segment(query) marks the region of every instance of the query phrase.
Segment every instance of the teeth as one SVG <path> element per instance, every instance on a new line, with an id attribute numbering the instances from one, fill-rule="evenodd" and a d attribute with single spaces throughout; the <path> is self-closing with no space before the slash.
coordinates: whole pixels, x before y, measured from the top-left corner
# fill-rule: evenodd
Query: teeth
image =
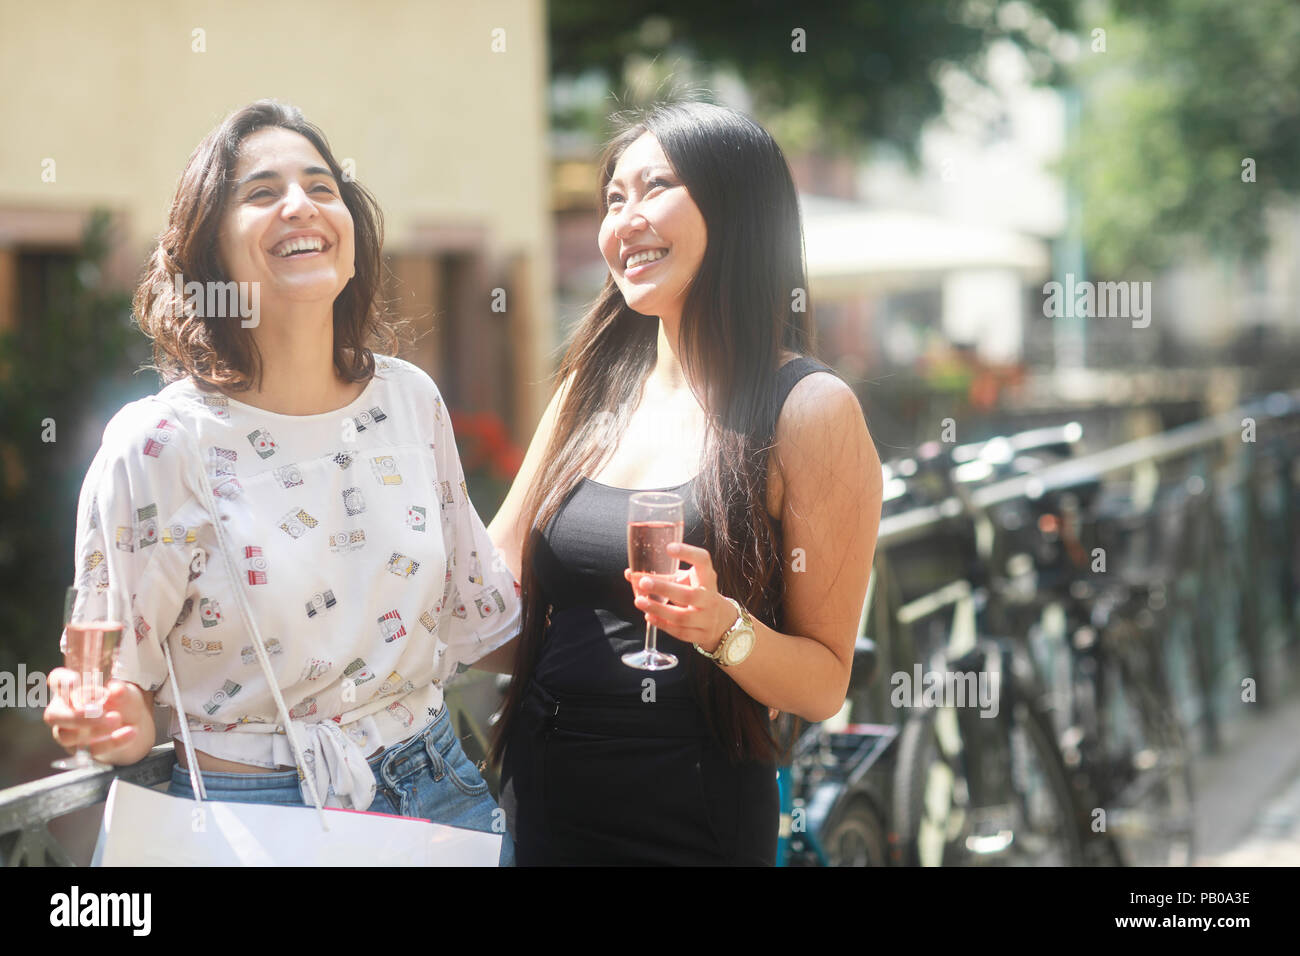
<path id="1" fill-rule="evenodd" d="M 626 268 L 632 268 L 639 265 L 658 260 L 667 254 L 667 250 L 660 249 L 658 250 L 649 250 L 637 253 L 630 257 L 627 261 Z"/>
<path id="2" fill-rule="evenodd" d="M 324 251 L 324 241 L 319 237 L 300 237 L 289 241 L 277 247 L 274 254 L 280 257 L 285 257 L 299 251 Z"/>

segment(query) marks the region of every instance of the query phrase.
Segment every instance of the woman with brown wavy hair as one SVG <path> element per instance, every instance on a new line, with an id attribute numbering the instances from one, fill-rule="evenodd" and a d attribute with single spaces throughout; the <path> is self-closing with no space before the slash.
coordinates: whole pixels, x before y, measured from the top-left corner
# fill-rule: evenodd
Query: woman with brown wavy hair
<path id="1" fill-rule="evenodd" d="M 574 334 L 558 376 L 561 384 L 537 428 L 519 475 L 489 531 L 525 590 L 522 630 L 493 754 L 502 761 L 502 800 L 520 864 L 773 864 L 777 837 L 776 746 L 768 716 L 778 710 L 812 721 L 829 718 L 843 706 L 879 521 L 882 473 L 859 403 L 849 386 L 812 358 L 799 213 L 790 171 L 778 146 L 760 126 L 733 110 L 692 103 L 661 106 L 624 125 L 601 160 L 599 246 L 610 272 L 602 293 Z M 628 496 L 641 489 L 671 490 L 686 500 L 684 543 L 674 552 L 689 568 L 670 577 L 634 576 L 627 567 Z M 682 666 L 649 672 L 626 667 L 619 658 L 640 645 L 645 621 L 657 625 Z"/>
<path id="2" fill-rule="evenodd" d="M 396 334 L 379 303 L 383 219 L 372 196 L 343 172 L 321 133 L 293 107 L 264 99 L 231 114 L 194 151 L 178 185 L 167 224 L 134 299 L 138 321 L 151 340 L 164 389 L 114 414 L 83 485 L 78 511 L 76 570 L 85 606 L 107 604 L 110 590 L 130 598 L 132 624 L 115 663 L 103 716 L 88 718 L 60 694 L 45 712 L 57 742 L 69 749 L 88 741 L 93 757 L 116 765 L 139 761 L 154 743 L 153 696 L 174 709 L 169 736 L 192 743 L 198 766 L 191 769 L 180 745 L 169 793 L 189 797 L 198 783 L 217 800 L 339 806 L 406 815 L 485 831 L 502 832 L 487 784 L 461 749 L 443 700 L 444 683 L 516 636 L 520 600 L 467 496 L 450 422 L 435 384 L 421 369 L 391 356 Z M 60 668 L 50 682 L 65 687 L 73 676 Z M 499 860 L 508 865 L 513 851 L 506 835 Z"/>

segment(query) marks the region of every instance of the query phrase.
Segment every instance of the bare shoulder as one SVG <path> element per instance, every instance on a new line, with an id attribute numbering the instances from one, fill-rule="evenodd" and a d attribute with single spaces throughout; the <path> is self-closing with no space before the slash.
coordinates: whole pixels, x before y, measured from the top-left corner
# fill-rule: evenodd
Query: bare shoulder
<path id="1" fill-rule="evenodd" d="M 807 405 L 810 400 L 814 401 L 838 395 L 844 399 L 848 399 L 857 404 L 857 399 L 852 387 L 834 372 L 826 371 L 812 371 L 801 378 L 793 387 L 790 393 L 796 407 Z"/>
<path id="2" fill-rule="evenodd" d="M 815 371 L 803 376 L 793 387 L 784 401 L 777 420 L 775 439 L 780 442 L 783 432 L 790 434 L 804 427 L 823 421 L 827 412 L 843 415 L 856 408 L 859 416 L 863 414 L 852 388 L 838 376 L 830 372 Z M 797 353 L 782 350 L 780 361 L 781 367 L 800 357 Z M 832 403 L 831 409 L 824 406 L 827 401 Z"/>
<path id="3" fill-rule="evenodd" d="M 776 438 L 779 445 L 785 439 L 800 438 L 801 442 L 810 437 L 809 432 L 822 432 L 860 424 L 865 431 L 865 418 L 860 404 L 852 388 L 840 378 L 832 373 L 817 371 L 806 375 L 795 384 L 782 407 L 777 421 Z"/>
<path id="4" fill-rule="evenodd" d="M 882 480 L 877 453 L 870 435 L 862 407 L 853 389 L 839 377 L 827 372 L 814 372 L 805 376 L 793 387 L 780 412 L 775 432 L 771 475 L 775 480 L 775 500 L 769 500 L 769 510 L 779 515 L 789 493 L 805 500 L 810 495 L 825 494 L 833 487 L 852 487 L 859 493 L 870 493 Z"/>

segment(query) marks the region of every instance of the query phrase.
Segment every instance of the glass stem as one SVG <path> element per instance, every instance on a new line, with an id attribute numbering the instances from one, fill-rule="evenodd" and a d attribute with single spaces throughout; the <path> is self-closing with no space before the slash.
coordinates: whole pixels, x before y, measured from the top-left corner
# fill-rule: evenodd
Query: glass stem
<path id="1" fill-rule="evenodd" d="M 653 654 L 657 653 L 657 642 L 658 630 L 656 625 L 647 622 L 646 629 L 646 643 L 645 648 L 648 654 Z M 651 596 L 651 601 L 655 603 L 664 603 L 661 599 L 656 596 Z"/>

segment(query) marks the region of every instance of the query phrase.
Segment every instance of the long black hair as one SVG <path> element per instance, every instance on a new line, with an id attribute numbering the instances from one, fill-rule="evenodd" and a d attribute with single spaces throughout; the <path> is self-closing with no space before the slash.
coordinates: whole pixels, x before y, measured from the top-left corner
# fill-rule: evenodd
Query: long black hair
<path id="1" fill-rule="evenodd" d="M 606 209 L 605 191 L 622 151 L 643 134 L 652 134 L 701 213 L 707 229 L 707 248 L 686 295 L 679 330 L 679 352 L 686 379 L 704 402 L 708 425 L 695 491 L 720 589 L 768 625 L 780 630 L 783 571 L 780 529 L 767 512 L 767 467 L 776 412 L 775 375 L 782 349 L 805 355 L 812 351 L 801 225 L 795 187 L 782 150 L 761 126 L 737 111 L 701 102 L 658 104 L 641 113 L 616 116 L 619 127 L 601 159 L 600 207 Z M 546 604 L 531 562 L 538 540 L 569 492 L 615 448 L 656 359 L 658 323 L 630 308 L 610 275 L 594 304 L 575 330 L 556 379 L 570 384 L 559 406 L 554 433 L 523 506 L 525 525 L 522 580 L 524 604 L 515 672 L 496 730 L 492 758 L 499 760 L 536 665 L 544 635 Z M 777 750 L 766 708 L 698 654 L 686 661 L 715 736 L 733 759 L 771 759 Z"/>

